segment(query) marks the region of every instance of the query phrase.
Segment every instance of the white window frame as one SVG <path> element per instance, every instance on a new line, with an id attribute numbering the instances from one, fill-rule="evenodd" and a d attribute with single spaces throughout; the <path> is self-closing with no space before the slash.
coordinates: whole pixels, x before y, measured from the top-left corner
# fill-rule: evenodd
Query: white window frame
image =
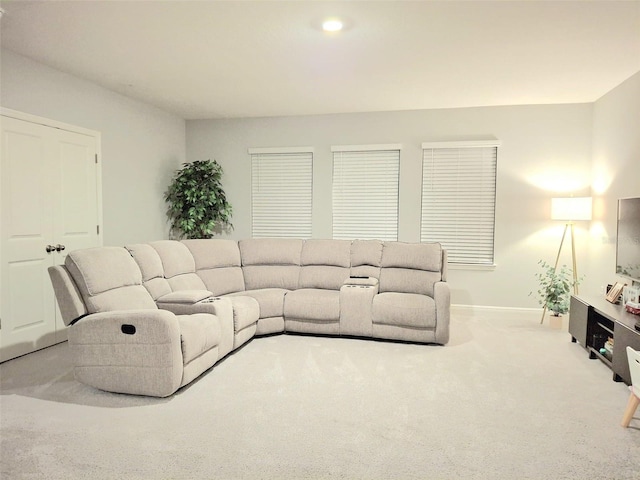
<path id="1" fill-rule="evenodd" d="M 279 237 L 308 238 L 312 237 L 313 172 L 313 147 L 269 147 L 267 148 L 250 148 L 248 152 L 251 158 L 251 221 L 253 238 Z"/>
<path id="2" fill-rule="evenodd" d="M 495 139 L 482 141 L 438 142 L 422 143 L 423 157 L 421 212 L 421 241 L 426 242 L 436 241 L 442 244 L 447 251 L 450 265 L 462 268 L 495 268 L 495 216 L 498 148 L 501 143 Z"/>
<path id="3" fill-rule="evenodd" d="M 332 214 L 332 238 L 337 239 L 365 239 L 398 240 L 399 181 L 400 163 L 402 144 L 377 144 L 375 145 L 340 145 L 330 147 L 333 155 Z"/>

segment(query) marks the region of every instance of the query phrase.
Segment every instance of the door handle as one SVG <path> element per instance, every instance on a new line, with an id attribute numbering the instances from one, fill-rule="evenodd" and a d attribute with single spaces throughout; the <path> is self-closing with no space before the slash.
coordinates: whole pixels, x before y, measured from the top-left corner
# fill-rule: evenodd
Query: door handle
<path id="1" fill-rule="evenodd" d="M 56 246 L 52 245 L 47 245 L 45 249 L 47 253 L 52 253 L 50 252 L 56 251 Z"/>
<path id="2" fill-rule="evenodd" d="M 55 248 L 56 251 L 59 252 L 60 252 L 66 249 L 65 245 L 57 244 Z"/>

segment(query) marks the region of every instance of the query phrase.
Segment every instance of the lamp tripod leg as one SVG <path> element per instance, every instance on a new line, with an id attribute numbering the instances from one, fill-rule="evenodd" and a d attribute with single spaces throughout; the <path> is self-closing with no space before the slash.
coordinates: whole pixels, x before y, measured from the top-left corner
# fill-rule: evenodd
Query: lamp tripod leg
<path id="1" fill-rule="evenodd" d="M 571 223 L 571 242 L 572 256 L 573 278 L 573 286 L 574 294 L 578 294 L 577 271 L 577 265 L 575 251 L 574 228 L 573 223 Z"/>
<path id="2" fill-rule="evenodd" d="M 546 303 L 543 309 L 542 316 L 540 322 L 540 324 L 544 324 L 543 323 L 545 316 L 545 315 L 547 308 Z"/>

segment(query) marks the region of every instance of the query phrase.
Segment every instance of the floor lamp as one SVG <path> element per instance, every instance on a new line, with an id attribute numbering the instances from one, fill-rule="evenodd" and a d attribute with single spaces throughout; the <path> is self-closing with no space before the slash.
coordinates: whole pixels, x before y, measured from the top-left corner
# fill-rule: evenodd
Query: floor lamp
<path id="1" fill-rule="evenodd" d="M 574 294 L 578 294 L 578 281 L 575 250 L 574 221 L 590 221 L 592 217 L 592 197 L 563 197 L 561 198 L 552 198 L 551 203 L 551 219 L 565 221 L 565 226 L 556 258 L 553 271 L 556 272 L 558 265 L 561 252 L 568 230 L 569 230 L 571 238 L 572 270 L 573 274 L 573 286 Z M 540 324 L 543 323 L 547 307 L 545 303 Z"/>

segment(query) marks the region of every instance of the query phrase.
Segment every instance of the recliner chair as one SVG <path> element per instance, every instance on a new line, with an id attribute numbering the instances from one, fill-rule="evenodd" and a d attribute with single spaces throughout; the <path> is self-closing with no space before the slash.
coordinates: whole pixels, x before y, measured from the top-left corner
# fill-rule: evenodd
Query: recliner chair
<path id="1" fill-rule="evenodd" d="M 159 309 L 154 300 L 142 283 L 142 274 L 137 264 L 126 249 L 118 247 L 102 247 L 71 252 L 67 255 L 64 265 L 50 267 L 49 272 L 65 324 L 70 327 L 68 332 L 69 344 L 73 360 L 75 377 L 83 383 L 106 391 L 162 397 L 169 396 L 179 388 L 189 383 L 214 364 L 228 352 L 220 351 L 220 345 L 233 345 L 233 315 L 229 299 L 207 298 L 199 308 L 208 312 L 185 315 L 177 315 L 167 310 Z"/>

